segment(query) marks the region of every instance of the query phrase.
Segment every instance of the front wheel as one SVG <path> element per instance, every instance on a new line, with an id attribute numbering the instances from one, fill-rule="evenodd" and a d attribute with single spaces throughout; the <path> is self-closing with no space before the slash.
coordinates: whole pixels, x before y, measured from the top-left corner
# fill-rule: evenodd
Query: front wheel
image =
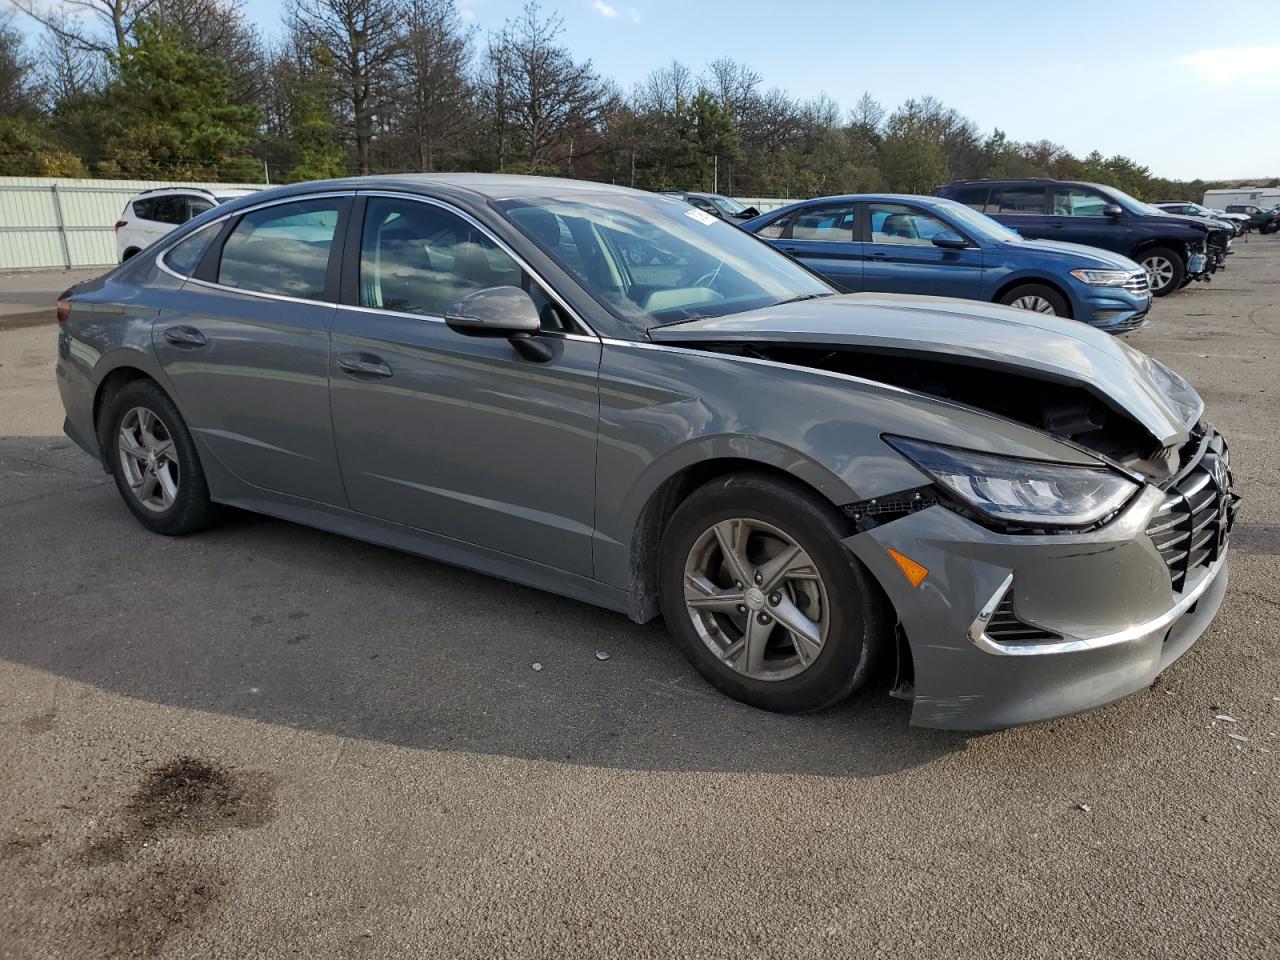
<path id="1" fill-rule="evenodd" d="M 1049 286 L 1041 284 L 1025 284 L 1011 289 L 1001 296 L 1000 303 L 1021 309 L 1043 314 L 1071 318 L 1071 312 L 1067 300 L 1058 292 Z"/>
<path id="2" fill-rule="evenodd" d="M 850 533 L 839 513 L 804 487 L 765 476 L 748 474 L 720 478 L 695 491 L 677 510 L 664 533 L 660 553 L 661 600 L 665 619 L 678 645 L 699 672 L 723 693 L 755 707 L 780 712 L 809 712 L 836 704 L 864 682 L 884 644 L 884 602 L 866 568 L 838 541 Z"/>
<path id="3" fill-rule="evenodd" d="M 1171 249 L 1158 247 L 1146 250 L 1139 254 L 1139 263 L 1146 271 L 1152 295 L 1156 297 L 1163 297 L 1179 289 L 1187 278 L 1186 263 L 1183 257 Z"/>

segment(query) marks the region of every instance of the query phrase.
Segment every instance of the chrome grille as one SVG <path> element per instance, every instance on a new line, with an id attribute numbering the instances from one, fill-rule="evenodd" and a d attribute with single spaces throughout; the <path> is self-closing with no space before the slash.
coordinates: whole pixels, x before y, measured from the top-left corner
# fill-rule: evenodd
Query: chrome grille
<path id="1" fill-rule="evenodd" d="M 1131 293 L 1140 294 L 1149 293 L 1150 288 L 1149 279 L 1145 271 L 1137 274 L 1131 275 L 1128 280 L 1124 283 L 1123 288 Z"/>
<path id="2" fill-rule="evenodd" d="M 1215 433 L 1202 451 L 1199 460 L 1179 474 L 1166 489 L 1165 499 L 1153 516 L 1146 531 L 1168 566 L 1171 582 L 1175 591 L 1181 592 L 1192 574 L 1199 569 L 1211 565 L 1225 550 L 1237 498 L 1233 493 L 1228 451 L 1221 435 Z"/>

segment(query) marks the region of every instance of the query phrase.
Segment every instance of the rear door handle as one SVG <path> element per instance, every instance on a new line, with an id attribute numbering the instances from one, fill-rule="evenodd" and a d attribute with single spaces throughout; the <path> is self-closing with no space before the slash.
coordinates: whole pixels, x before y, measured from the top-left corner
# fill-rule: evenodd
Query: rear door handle
<path id="1" fill-rule="evenodd" d="M 393 372 L 390 366 L 374 355 L 361 353 L 349 353 L 338 356 L 336 363 L 341 369 L 356 379 L 380 379 L 392 377 Z"/>
<path id="2" fill-rule="evenodd" d="M 205 335 L 193 327 L 187 326 L 174 326 L 164 330 L 163 335 L 166 341 L 176 346 L 189 347 L 201 347 L 207 345 L 208 341 Z"/>

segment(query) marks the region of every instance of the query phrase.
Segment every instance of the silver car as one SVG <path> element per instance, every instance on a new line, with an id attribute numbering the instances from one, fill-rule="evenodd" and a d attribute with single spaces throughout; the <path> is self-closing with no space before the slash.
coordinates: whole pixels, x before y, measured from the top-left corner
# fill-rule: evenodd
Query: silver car
<path id="1" fill-rule="evenodd" d="M 1226 447 L 1191 386 L 1161 363 L 1090 327 L 1000 306 L 925 297 L 839 294 L 818 276 L 739 229 L 674 199 L 595 184 L 543 178 L 433 174 L 301 184 L 254 195 L 208 212 L 104 277 L 72 289 L 60 301 L 58 381 L 69 435 L 113 474 L 126 505 L 148 529 L 173 536 L 199 531 L 225 503 L 447 561 L 607 607 L 642 622 L 661 614 L 692 665 L 725 694 L 772 711 L 812 711 L 840 701 L 880 666 L 921 726 L 997 728 L 1089 709 L 1142 688 L 1190 647 L 1218 610 L 1227 584 L 1226 550 L 1236 504 Z"/>

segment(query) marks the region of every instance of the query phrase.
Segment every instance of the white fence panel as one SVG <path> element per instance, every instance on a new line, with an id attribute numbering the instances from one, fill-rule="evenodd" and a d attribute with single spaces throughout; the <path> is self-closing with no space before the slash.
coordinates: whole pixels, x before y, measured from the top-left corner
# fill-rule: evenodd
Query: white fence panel
<path id="1" fill-rule="evenodd" d="M 177 186 L 264 188 L 262 184 L 183 183 L 174 181 L 102 180 L 58 178 L 0 177 L 0 270 L 28 269 L 109 265 L 116 262 L 114 225 L 129 198 L 146 189 Z"/>

